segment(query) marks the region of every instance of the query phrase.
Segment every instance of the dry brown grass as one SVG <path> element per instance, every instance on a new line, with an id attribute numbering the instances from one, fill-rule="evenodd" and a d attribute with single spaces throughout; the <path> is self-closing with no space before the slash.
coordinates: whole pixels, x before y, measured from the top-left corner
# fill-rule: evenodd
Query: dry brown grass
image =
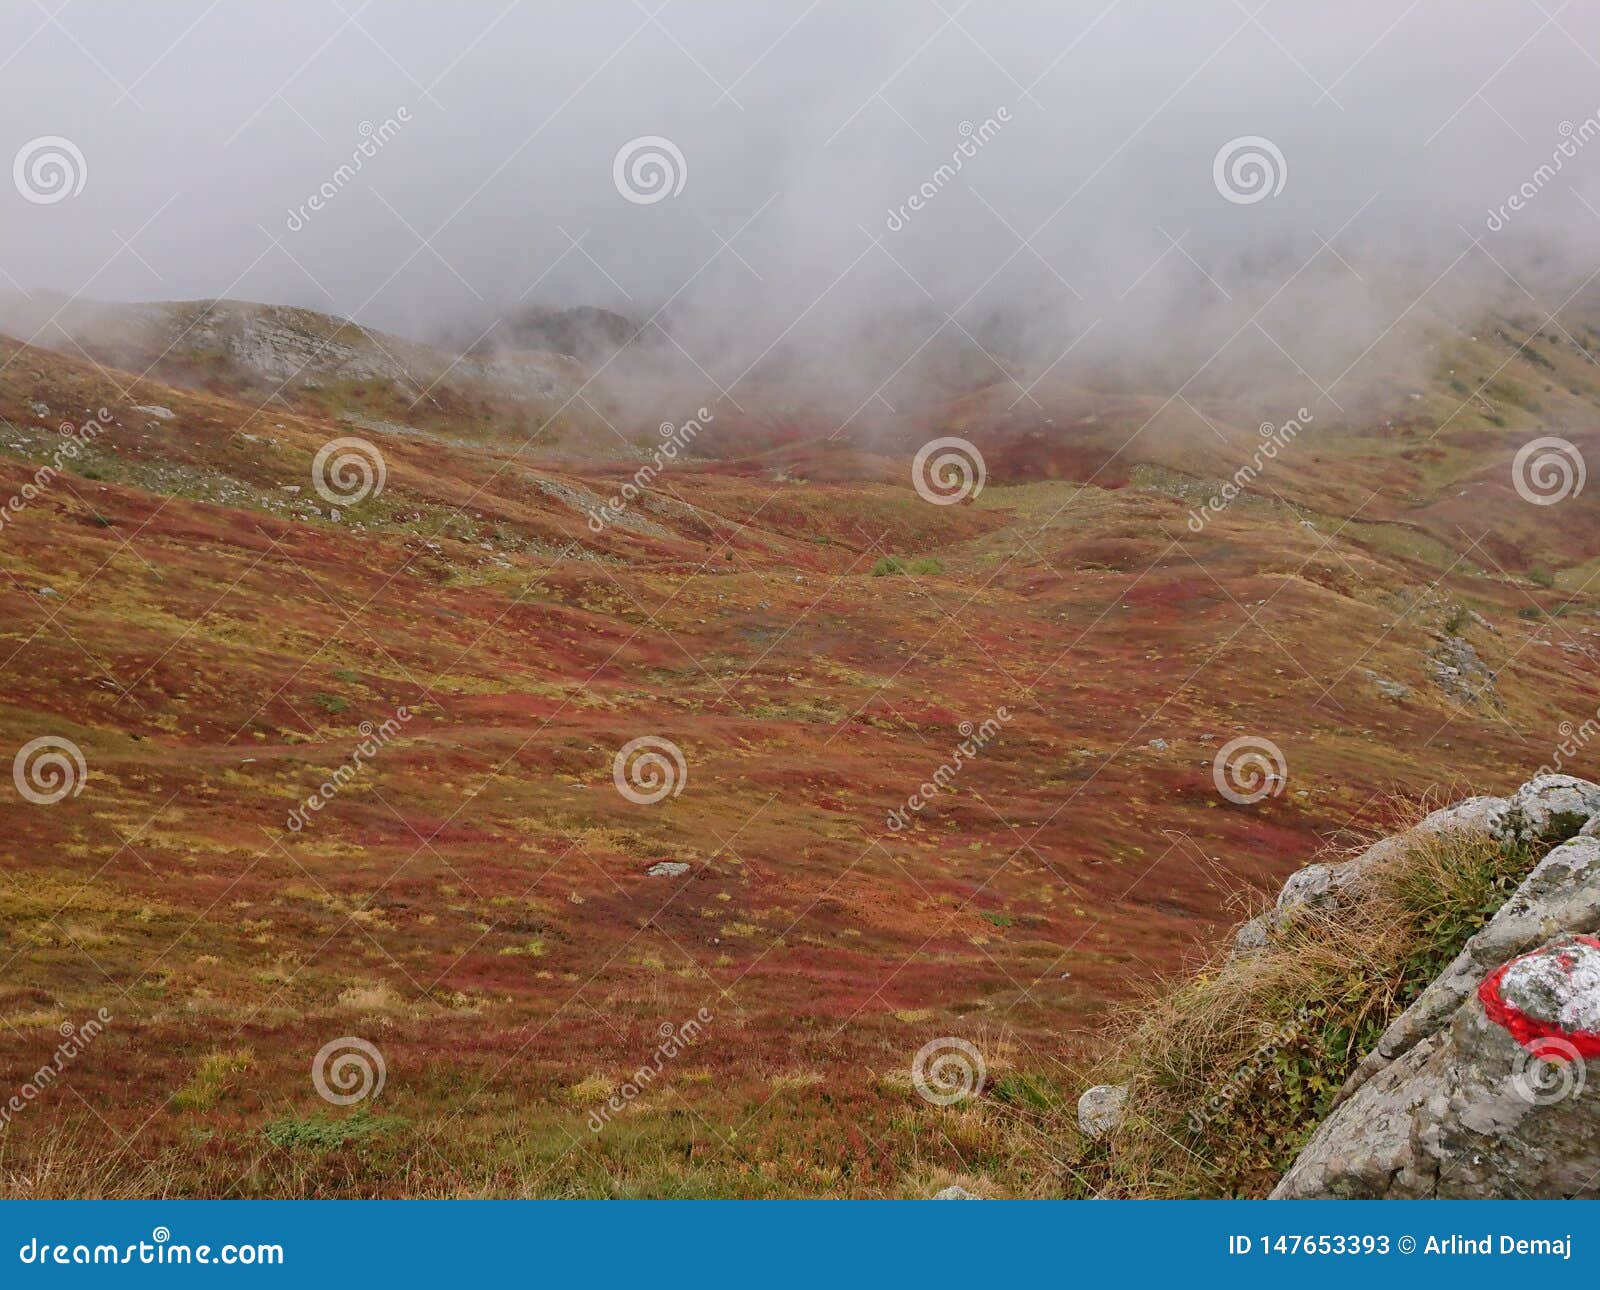
<path id="1" fill-rule="evenodd" d="M 1423 839 L 1371 870 L 1334 908 L 1298 911 L 1261 951 L 1229 961 L 1220 957 L 1190 981 L 1131 1008 L 1113 1059 L 1099 1074 L 1102 1080 L 1130 1085 L 1128 1113 L 1109 1143 L 1092 1145 L 1079 1139 L 1065 1154 L 1079 1189 L 1112 1196 L 1260 1196 L 1268 1191 L 1323 1116 L 1355 1063 L 1502 902 L 1534 862 L 1527 849 L 1495 842 L 1483 835 L 1458 833 Z"/>

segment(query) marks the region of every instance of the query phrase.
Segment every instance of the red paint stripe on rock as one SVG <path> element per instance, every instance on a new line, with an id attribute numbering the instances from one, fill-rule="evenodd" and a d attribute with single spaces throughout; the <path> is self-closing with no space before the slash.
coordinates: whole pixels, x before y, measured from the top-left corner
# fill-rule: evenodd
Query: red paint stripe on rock
<path id="1" fill-rule="evenodd" d="M 1531 958 L 1560 953 L 1560 947 L 1543 947 L 1499 966 L 1490 973 L 1479 986 L 1478 994 L 1488 1017 L 1507 1030 L 1518 1043 L 1548 1060 L 1560 1060 L 1564 1055 L 1552 1046 L 1545 1048 L 1543 1041 L 1560 1038 L 1582 1058 L 1600 1057 L 1600 1032 L 1564 1029 L 1559 1024 L 1526 1014 L 1503 997 L 1502 984 L 1507 972 L 1517 964 Z M 1563 944 L 1582 943 L 1600 950 L 1600 936 L 1575 936 Z"/>

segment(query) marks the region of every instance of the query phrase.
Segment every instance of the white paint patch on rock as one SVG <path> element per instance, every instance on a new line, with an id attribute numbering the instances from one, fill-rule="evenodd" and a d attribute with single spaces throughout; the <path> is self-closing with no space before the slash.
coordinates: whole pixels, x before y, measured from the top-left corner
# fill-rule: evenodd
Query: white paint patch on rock
<path id="1" fill-rule="evenodd" d="M 1523 958 L 1510 965 L 1500 983 L 1501 997 L 1528 1017 L 1559 1026 L 1564 1030 L 1600 1033 L 1600 949 L 1581 939 Z"/>

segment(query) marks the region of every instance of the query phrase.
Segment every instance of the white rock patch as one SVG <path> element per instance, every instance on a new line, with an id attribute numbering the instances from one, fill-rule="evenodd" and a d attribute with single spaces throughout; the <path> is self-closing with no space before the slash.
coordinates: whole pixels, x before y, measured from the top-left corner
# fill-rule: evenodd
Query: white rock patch
<path id="1" fill-rule="evenodd" d="M 1600 949 L 1579 940 L 1516 961 L 1501 980 L 1501 996 L 1527 1016 L 1558 1025 L 1565 1030 L 1600 1033 Z"/>

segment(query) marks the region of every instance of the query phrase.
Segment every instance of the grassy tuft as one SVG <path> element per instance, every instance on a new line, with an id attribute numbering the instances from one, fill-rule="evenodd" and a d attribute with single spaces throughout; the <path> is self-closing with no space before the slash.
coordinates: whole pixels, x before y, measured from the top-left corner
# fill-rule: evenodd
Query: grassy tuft
<path id="1" fill-rule="evenodd" d="M 1090 1192 L 1111 1196 L 1264 1196 L 1289 1166 L 1363 1055 L 1496 911 L 1535 862 L 1529 849 L 1468 832 L 1429 838 L 1372 869 L 1358 894 L 1330 912 L 1300 912 L 1257 953 L 1217 964 L 1171 993 L 1142 1005 L 1116 1047 L 1120 1057 L 1100 1078 L 1131 1085 L 1125 1122 L 1106 1145 L 1083 1144 L 1074 1168 Z"/>

